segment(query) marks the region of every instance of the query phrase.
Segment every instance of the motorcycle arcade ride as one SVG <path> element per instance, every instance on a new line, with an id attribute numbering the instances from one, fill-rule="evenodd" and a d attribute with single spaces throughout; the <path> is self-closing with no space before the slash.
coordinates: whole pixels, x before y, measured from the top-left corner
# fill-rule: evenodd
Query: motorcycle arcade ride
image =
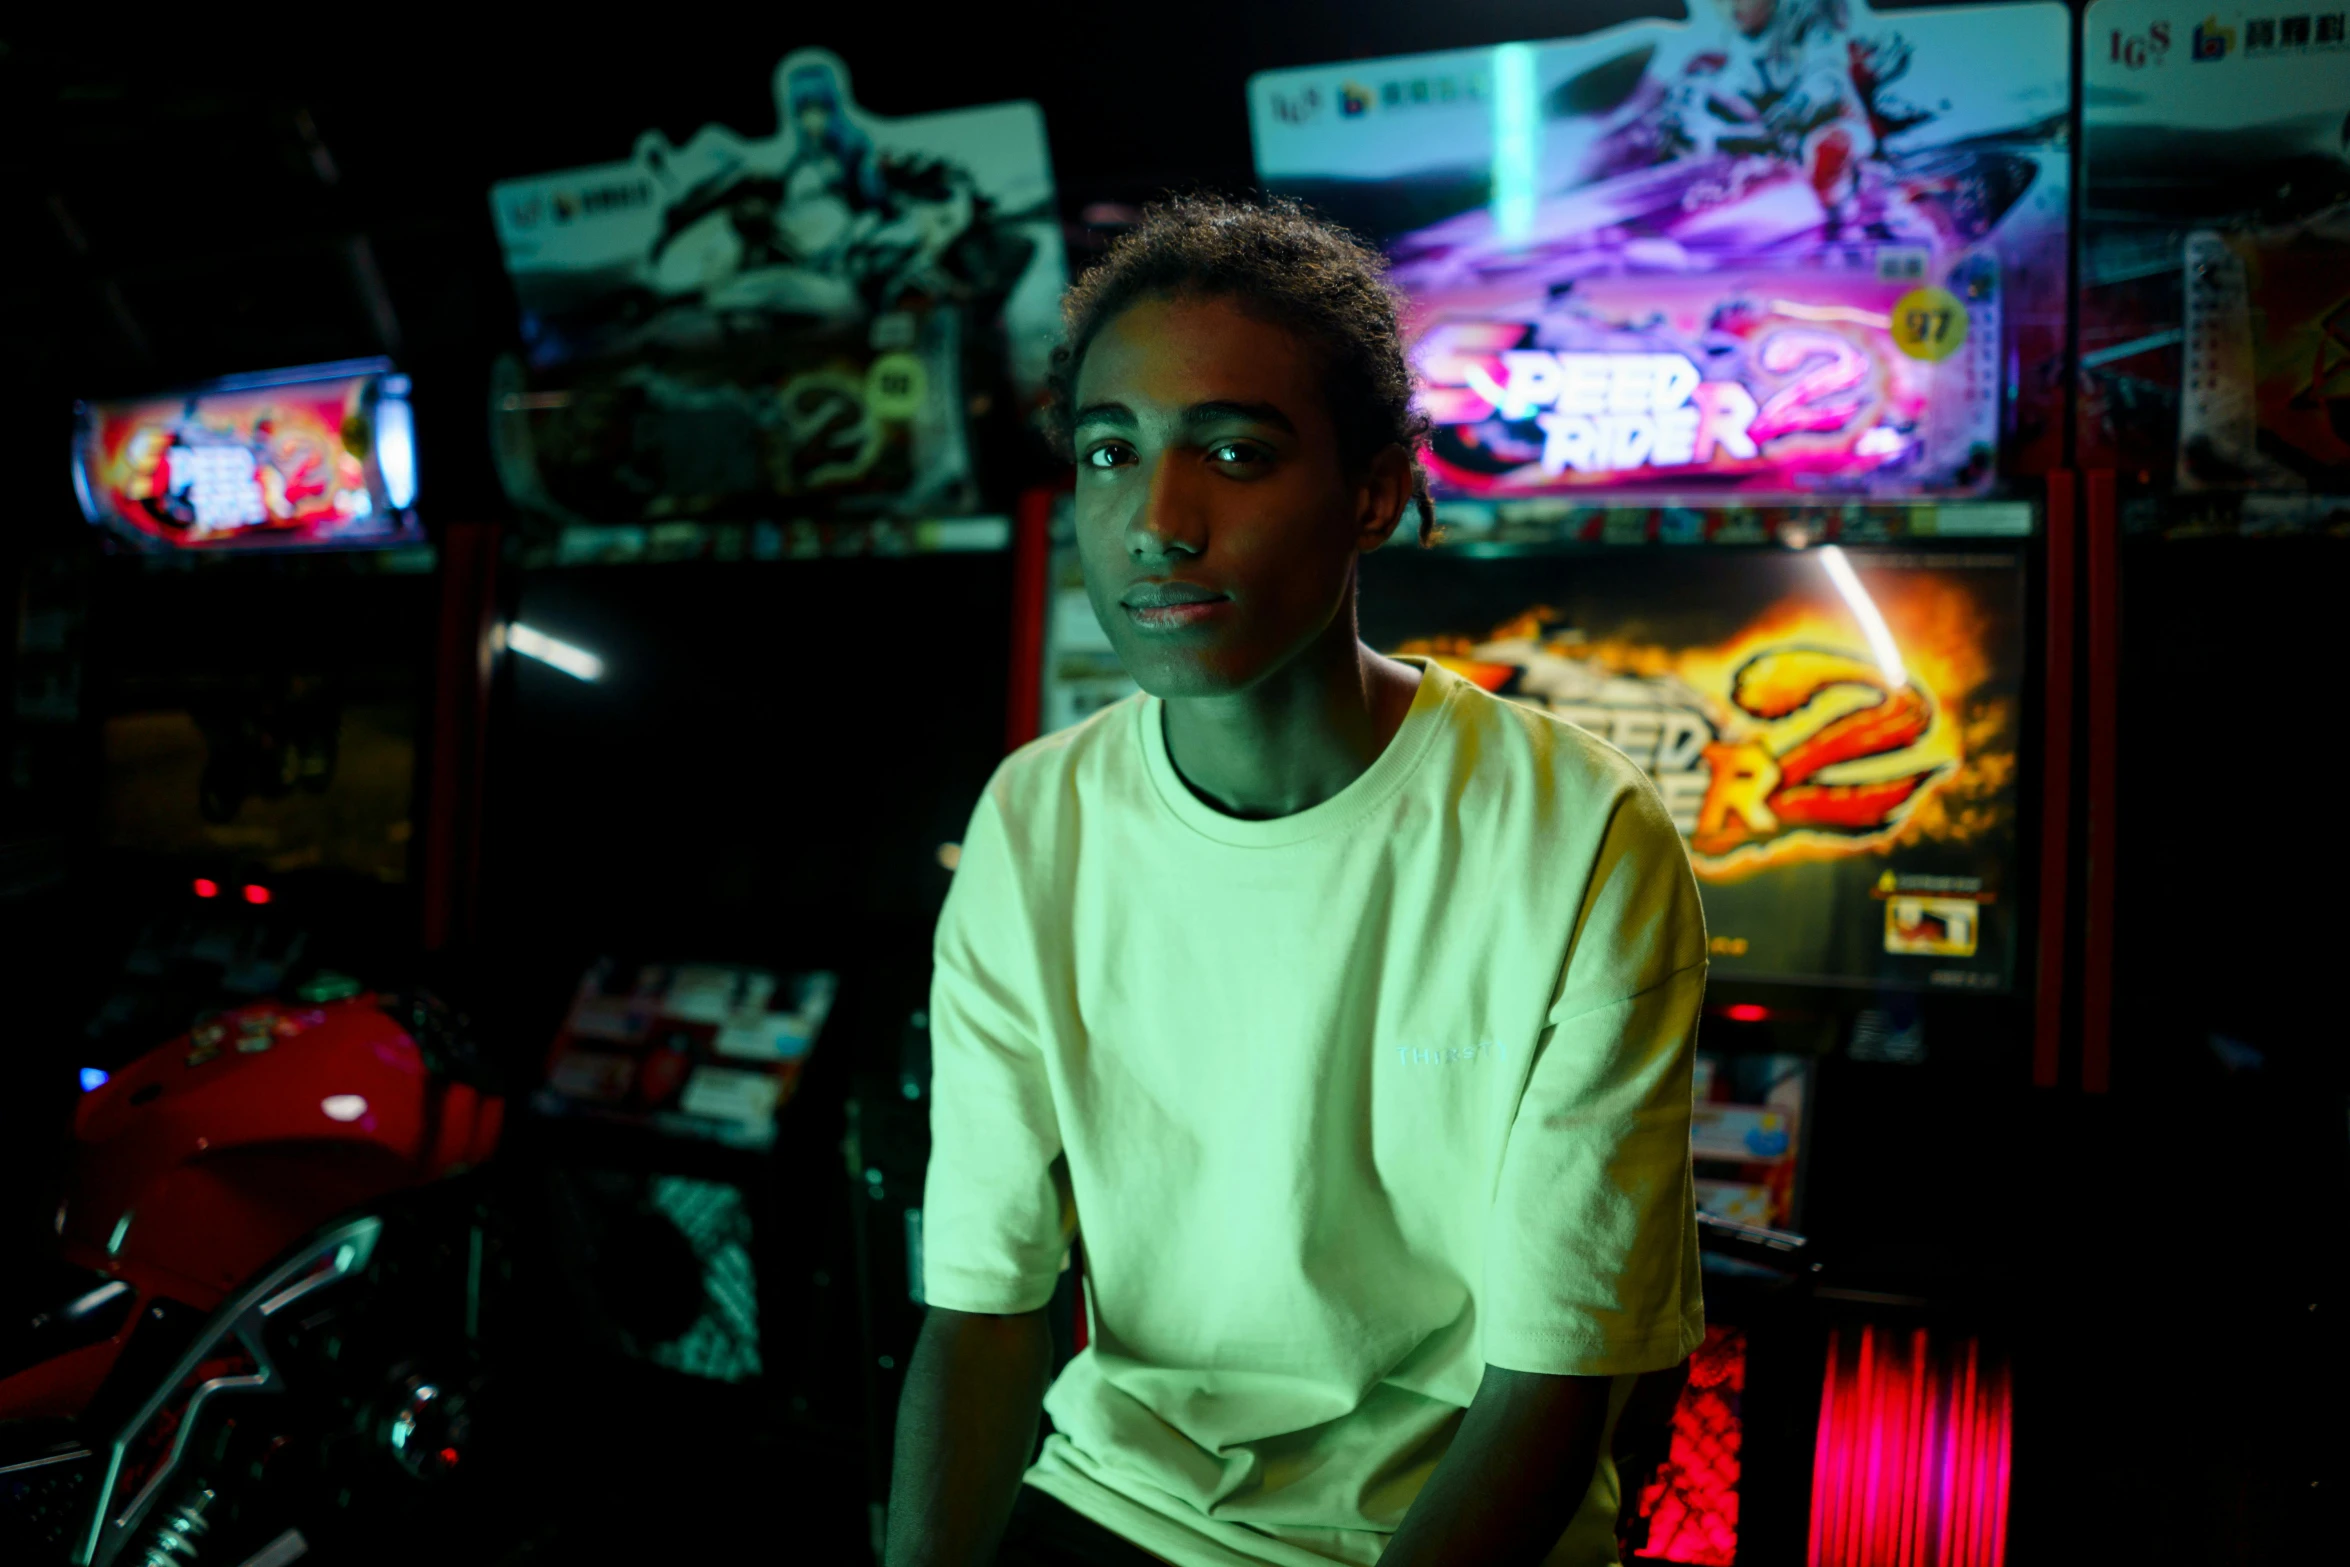
<path id="1" fill-rule="evenodd" d="M 482 1298 L 494 1252 L 472 1171 L 496 1146 L 503 1108 L 460 1021 L 423 994 L 397 1000 L 366 994 L 307 1008 L 263 1003 L 213 1018 L 137 1061 L 83 1099 L 76 1117 L 74 1170 L 57 1220 L 64 1249 L 33 1302 L 0 1329 L 0 1528 L 9 1559 L 103 1567 L 120 1560 L 275 1563 L 294 1560 L 357 1504 L 407 1499 L 401 1488 L 465 1474 L 483 1381 Z"/>

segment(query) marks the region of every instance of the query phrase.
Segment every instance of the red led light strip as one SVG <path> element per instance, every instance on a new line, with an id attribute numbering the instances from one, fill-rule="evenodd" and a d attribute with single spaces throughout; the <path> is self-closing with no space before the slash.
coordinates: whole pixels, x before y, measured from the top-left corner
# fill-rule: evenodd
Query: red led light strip
<path id="1" fill-rule="evenodd" d="M 2012 1389 L 2005 1364 L 1988 1364 L 1978 1342 L 1938 1351 L 1922 1328 L 1904 1336 L 1863 1326 L 1856 1341 L 1831 1331 L 1814 1470 L 1808 1567 L 2001 1567 L 2004 1561 L 2008 1509 Z"/>

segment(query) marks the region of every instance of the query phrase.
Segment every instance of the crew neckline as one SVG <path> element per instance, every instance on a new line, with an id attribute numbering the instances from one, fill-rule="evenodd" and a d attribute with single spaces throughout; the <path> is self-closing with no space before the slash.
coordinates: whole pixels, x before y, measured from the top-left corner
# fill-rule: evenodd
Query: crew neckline
<path id="1" fill-rule="evenodd" d="M 1164 734 L 1165 703 L 1146 692 L 1137 712 L 1145 763 L 1160 802 L 1185 826 L 1211 840 L 1234 847 L 1267 848 L 1295 844 L 1343 829 L 1392 796 L 1423 758 L 1466 682 L 1431 658 L 1419 655 L 1396 656 L 1396 661 L 1420 668 L 1423 675 L 1402 723 L 1375 760 L 1339 792 L 1307 809 L 1276 818 L 1257 820 L 1230 816 L 1208 805 L 1194 794 L 1173 765 Z"/>

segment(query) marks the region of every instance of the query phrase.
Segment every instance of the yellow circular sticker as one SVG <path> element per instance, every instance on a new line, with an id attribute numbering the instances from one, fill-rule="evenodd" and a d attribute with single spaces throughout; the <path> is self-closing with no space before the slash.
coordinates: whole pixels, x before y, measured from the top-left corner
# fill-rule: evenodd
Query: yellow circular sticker
<path id="1" fill-rule="evenodd" d="M 866 381 L 865 395 L 869 412 L 878 419 L 895 421 L 910 419 L 920 410 L 927 393 L 927 374 L 921 360 L 911 353 L 895 352 L 881 356 L 870 365 Z"/>
<path id="2" fill-rule="evenodd" d="M 1942 361 L 1962 347 L 1968 334 L 1968 320 L 1963 304 L 1947 289 L 1929 286 L 1913 289 L 1901 297 L 1892 311 L 1891 328 L 1895 345 L 1908 357 L 1930 361 Z"/>

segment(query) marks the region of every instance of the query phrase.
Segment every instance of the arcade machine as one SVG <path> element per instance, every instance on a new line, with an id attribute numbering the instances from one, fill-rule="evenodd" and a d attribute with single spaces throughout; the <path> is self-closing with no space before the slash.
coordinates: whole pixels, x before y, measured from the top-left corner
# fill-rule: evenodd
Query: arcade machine
<path id="1" fill-rule="evenodd" d="M 450 939 L 465 869 L 466 785 L 479 709 L 486 578 L 473 567 L 480 539 L 454 529 L 442 571 L 415 514 L 417 470 L 408 378 L 381 360 L 300 368 L 80 409 L 73 474 L 82 509 L 107 542 L 86 596 L 79 666 L 21 695 L 66 694 L 95 751 L 86 803 L 85 949 L 118 964 L 84 1030 L 82 1076 L 93 1083 L 210 1004 L 270 994 L 324 995 L 405 976 L 419 954 Z"/>
<path id="2" fill-rule="evenodd" d="M 2342 6 L 2227 5 L 2174 18 L 2146 0 L 2098 0 L 2084 12 L 2083 217 L 2079 271 L 2079 454 L 2085 498 L 2087 849 L 2080 1056 L 2066 1067 L 2102 1111 L 2082 1189 L 2102 1193 L 2116 1216 L 2092 1255 L 2112 1273 L 2136 1268 L 2169 1234 L 2200 1229 L 2230 1238 L 2175 1303 L 2219 1337 L 2263 1344 L 2274 1365 L 2324 1365 L 2341 1291 L 2309 1193 L 2340 1189 L 2349 1158 L 2335 1008 L 2281 960 L 2280 932 L 2324 928 L 2326 896 L 2287 806 L 2275 831 L 2220 838 L 2178 814 L 2165 760 L 2204 714 L 2269 743 L 2290 777 L 2339 663 L 2339 586 L 2350 577 L 2350 39 Z M 2127 1511 L 2151 1516 L 2182 1492 L 2197 1498 L 2179 1528 L 2280 1556 L 2339 1531 L 2322 1498 L 2346 1459 L 2331 1405 L 2280 1379 L 2246 1376 L 2173 1401 L 2162 1416 L 2224 1433 L 2190 1466 L 2159 1452 L 2106 1459 L 2105 1485 Z M 2141 1428 L 2159 1402 L 2117 1366 L 2156 1349 L 2153 1325 L 2124 1321 L 2112 1363 L 2083 1368 L 2067 1391 L 2096 1422 Z M 2134 1146 L 2188 1149 L 2154 1205 L 2114 1178 Z M 2209 798 L 2228 792 L 2224 762 L 2204 787 Z"/>
<path id="3" fill-rule="evenodd" d="M 78 1002 L 64 1042 L 82 1095 L 51 1248 L 11 1245 L 1 1282 L 9 1447 L 0 1523 L 25 1559 L 104 1563 L 212 1533 L 225 1551 L 282 1492 L 207 1405 L 221 1389 L 261 1391 L 243 1434 L 306 1429 L 320 1387 L 396 1378 L 392 1357 L 439 1330 L 416 1317 L 409 1343 L 334 1335 L 326 1374 L 263 1318 L 331 1283 L 332 1299 L 304 1306 L 304 1328 L 373 1316 L 406 1337 L 393 1259 L 420 1279 L 472 1227 L 476 1263 L 486 1254 L 478 1187 L 451 1188 L 446 1209 L 415 1189 L 486 1161 L 502 1118 L 493 1081 L 462 1022 L 413 989 L 424 953 L 450 941 L 460 910 L 487 611 L 478 535 L 449 529 L 437 551 L 420 529 L 410 384 L 388 361 L 300 367 L 78 408 L 71 475 L 102 548 L 28 573 L 19 700 L 19 786 L 71 779 L 68 876 L 48 944 L 55 988 Z M 345 1504 L 358 1475 L 319 1444 L 314 1459 L 306 1528 Z M 477 1290 L 462 1330 L 468 1357 L 480 1346 Z M 57 1042 L 28 1029 L 26 1054 L 53 1053 Z"/>
<path id="4" fill-rule="evenodd" d="M 1374 647 L 1433 656 L 1490 691 L 1544 708 L 1601 735 L 1648 770 L 1685 835 L 1707 908 L 1713 962 L 1694 1127 L 1712 1326 L 1627 1532 L 1645 1560 L 1998 1563 L 2006 1533 L 2010 1379 L 1995 1288 L 2005 1196 L 1982 1146 L 2057 1036 L 2061 949 L 2034 943 L 2062 926 L 2061 773 L 2033 725 L 2069 722 L 2035 681 L 2034 638 L 2069 605 L 2070 489 L 2061 479 L 2070 20 L 2056 4 L 1875 12 L 1784 1 L 1622 25 L 1586 37 L 1263 73 L 1249 89 L 1258 178 L 1380 242 L 1405 299 L 1443 534 L 1433 549 L 1402 539 L 1362 563 L 1361 627 Z M 1109 694 L 1081 648 L 1047 655 L 1067 714 Z M 2057 874 L 2026 875 L 2032 845 Z"/>
<path id="5" fill-rule="evenodd" d="M 569 1291 L 596 1339 L 651 1373 L 625 1384 L 795 1447 L 791 1463 L 844 1519 L 841 1560 L 877 1540 L 898 1379 L 920 1317 L 906 1286 L 919 1232 L 904 1215 L 921 1177 L 919 1103 L 901 1087 L 900 1041 L 919 1038 L 931 928 L 971 806 L 1002 751 L 1012 495 L 1028 446 L 1017 427 L 1040 390 L 1065 275 L 1041 112 L 1022 102 L 890 119 L 860 108 L 836 56 L 804 49 L 775 68 L 776 131 L 762 136 L 709 125 L 681 144 L 648 131 L 623 161 L 499 183 L 489 200 L 520 310 L 520 347 L 498 369 L 490 410 L 501 475 L 522 519 L 511 724 L 501 733 L 485 904 L 516 987 L 547 998 L 545 1034 L 561 1036 L 528 1125 L 581 1256 L 633 1234 L 635 1264 L 587 1270 Z M 696 1335 L 728 1348 L 717 1358 L 685 1353 Z"/>

